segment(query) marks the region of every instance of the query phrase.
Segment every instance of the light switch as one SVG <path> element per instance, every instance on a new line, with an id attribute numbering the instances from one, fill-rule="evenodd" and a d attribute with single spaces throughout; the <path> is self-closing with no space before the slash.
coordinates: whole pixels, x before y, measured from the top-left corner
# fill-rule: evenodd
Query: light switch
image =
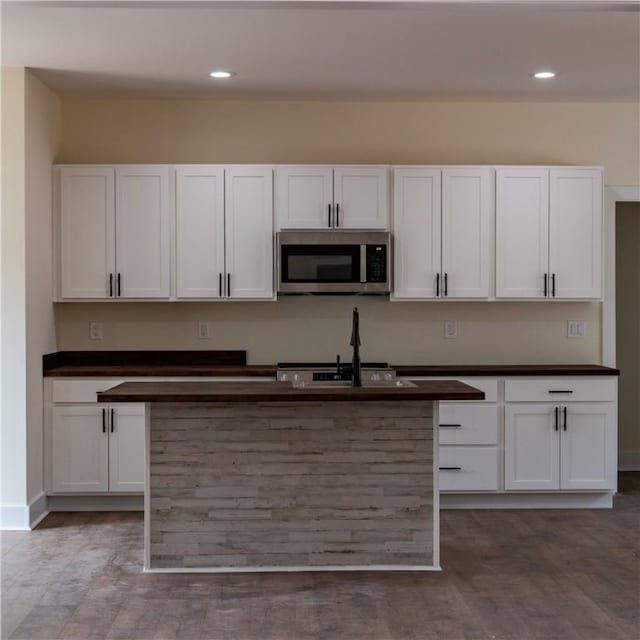
<path id="1" fill-rule="evenodd" d="M 445 338 L 457 338 L 457 321 L 450 320 L 445 321 L 444 334 Z"/>
<path id="2" fill-rule="evenodd" d="M 586 335 L 586 325 L 585 321 L 567 321 L 567 338 L 572 339 L 584 339 Z"/>
<path id="3" fill-rule="evenodd" d="M 198 339 L 209 339 L 210 335 L 209 326 L 209 322 L 203 321 L 198 321 L 197 326 L 197 335 Z"/>
<path id="4" fill-rule="evenodd" d="M 99 322 L 90 322 L 89 338 L 92 340 L 103 340 L 103 323 Z"/>

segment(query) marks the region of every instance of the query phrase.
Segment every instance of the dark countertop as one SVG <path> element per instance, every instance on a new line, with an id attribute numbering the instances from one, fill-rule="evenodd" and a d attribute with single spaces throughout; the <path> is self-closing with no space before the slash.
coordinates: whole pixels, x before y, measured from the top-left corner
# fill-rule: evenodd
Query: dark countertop
<path id="1" fill-rule="evenodd" d="M 483 392 L 461 382 L 452 380 L 420 381 L 413 387 L 391 387 L 293 388 L 290 383 L 267 382 L 260 383 L 172 382 L 126 382 L 106 391 L 98 393 L 98 402 L 116 403 L 120 402 L 195 403 L 286 402 L 409 401 L 467 400 L 481 400 L 485 397 Z"/>
<path id="2" fill-rule="evenodd" d="M 523 376 L 596 376 L 619 375 L 620 373 L 618 369 L 597 365 L 584 364 L 580 365 L 563 364 L 541 365 L 510 365 L 399 365 L 395 367 L 398 376 L 404 377 L 419 376 L 487 376 L 500 377 Z"/>
<path id="3" fill-rule="evenodd" d="M 44 377 L 165 377 L 169 376 L 216 377 L 275 377 L 277 368 L 273 365 L 181 365 L 97 365 L 70 365 L 60 366 L 49 369 L 44 372 Z"/>

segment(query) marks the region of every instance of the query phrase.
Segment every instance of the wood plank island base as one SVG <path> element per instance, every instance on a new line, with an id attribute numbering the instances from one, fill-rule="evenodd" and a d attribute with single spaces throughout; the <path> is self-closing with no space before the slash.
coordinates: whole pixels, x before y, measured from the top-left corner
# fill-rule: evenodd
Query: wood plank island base
<path id="1" fill-rule="evenodd" d="M 145 495 L 145 570 L 166 571 L 416 570 L 439 569 L 437 454 L 437 400 L 483 399 L 483 392 L 456 381 L 428 381 L 411 388 L 383 388 L 295 389 L 284 383 L 126 383 L 98 395 L 100 402 L 147 402 L 147 473 Z"/>

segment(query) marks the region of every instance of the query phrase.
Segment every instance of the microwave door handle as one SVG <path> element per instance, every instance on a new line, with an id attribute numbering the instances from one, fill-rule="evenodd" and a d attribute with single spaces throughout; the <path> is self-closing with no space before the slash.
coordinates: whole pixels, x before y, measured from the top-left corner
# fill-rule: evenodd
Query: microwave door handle
<path id="1" fill-rule="evenodd" d="M 367 283 L 367 264 L 366 245 L 362 244 L 360 247 L 360 283 Z"/>

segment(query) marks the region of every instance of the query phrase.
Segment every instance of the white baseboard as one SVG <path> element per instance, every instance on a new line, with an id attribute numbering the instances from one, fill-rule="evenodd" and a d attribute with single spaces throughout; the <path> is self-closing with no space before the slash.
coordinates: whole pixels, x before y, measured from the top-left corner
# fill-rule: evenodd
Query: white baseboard
<path id="1" fill-rule="evenodd" d="M 534 494 L 522 493 L 516 494 L 512 493 L 496 494 L 458 494 L 440 493 L 440 506 L 442 510 L 451 509 L 558 509 L 613 508 L 613 493 L 562 493 Z"/>
<path id="2" fill-rule="evenodd" d="M 618 467 L 620 471 L 640 471 L 640 450 L 627 450 L 625 451 L 619 451 L 618 456 Z"/>
<path id="3" fill-rule="evenodd" d="M 0 508 L 0 530 L 19 530 L 26 531 L 31 530 L 37 526 L 37 524 L 43 520 L 49 512 L 47 506 L 47 495 L 42 491 L 29 505 L 2 505 Z"/>

